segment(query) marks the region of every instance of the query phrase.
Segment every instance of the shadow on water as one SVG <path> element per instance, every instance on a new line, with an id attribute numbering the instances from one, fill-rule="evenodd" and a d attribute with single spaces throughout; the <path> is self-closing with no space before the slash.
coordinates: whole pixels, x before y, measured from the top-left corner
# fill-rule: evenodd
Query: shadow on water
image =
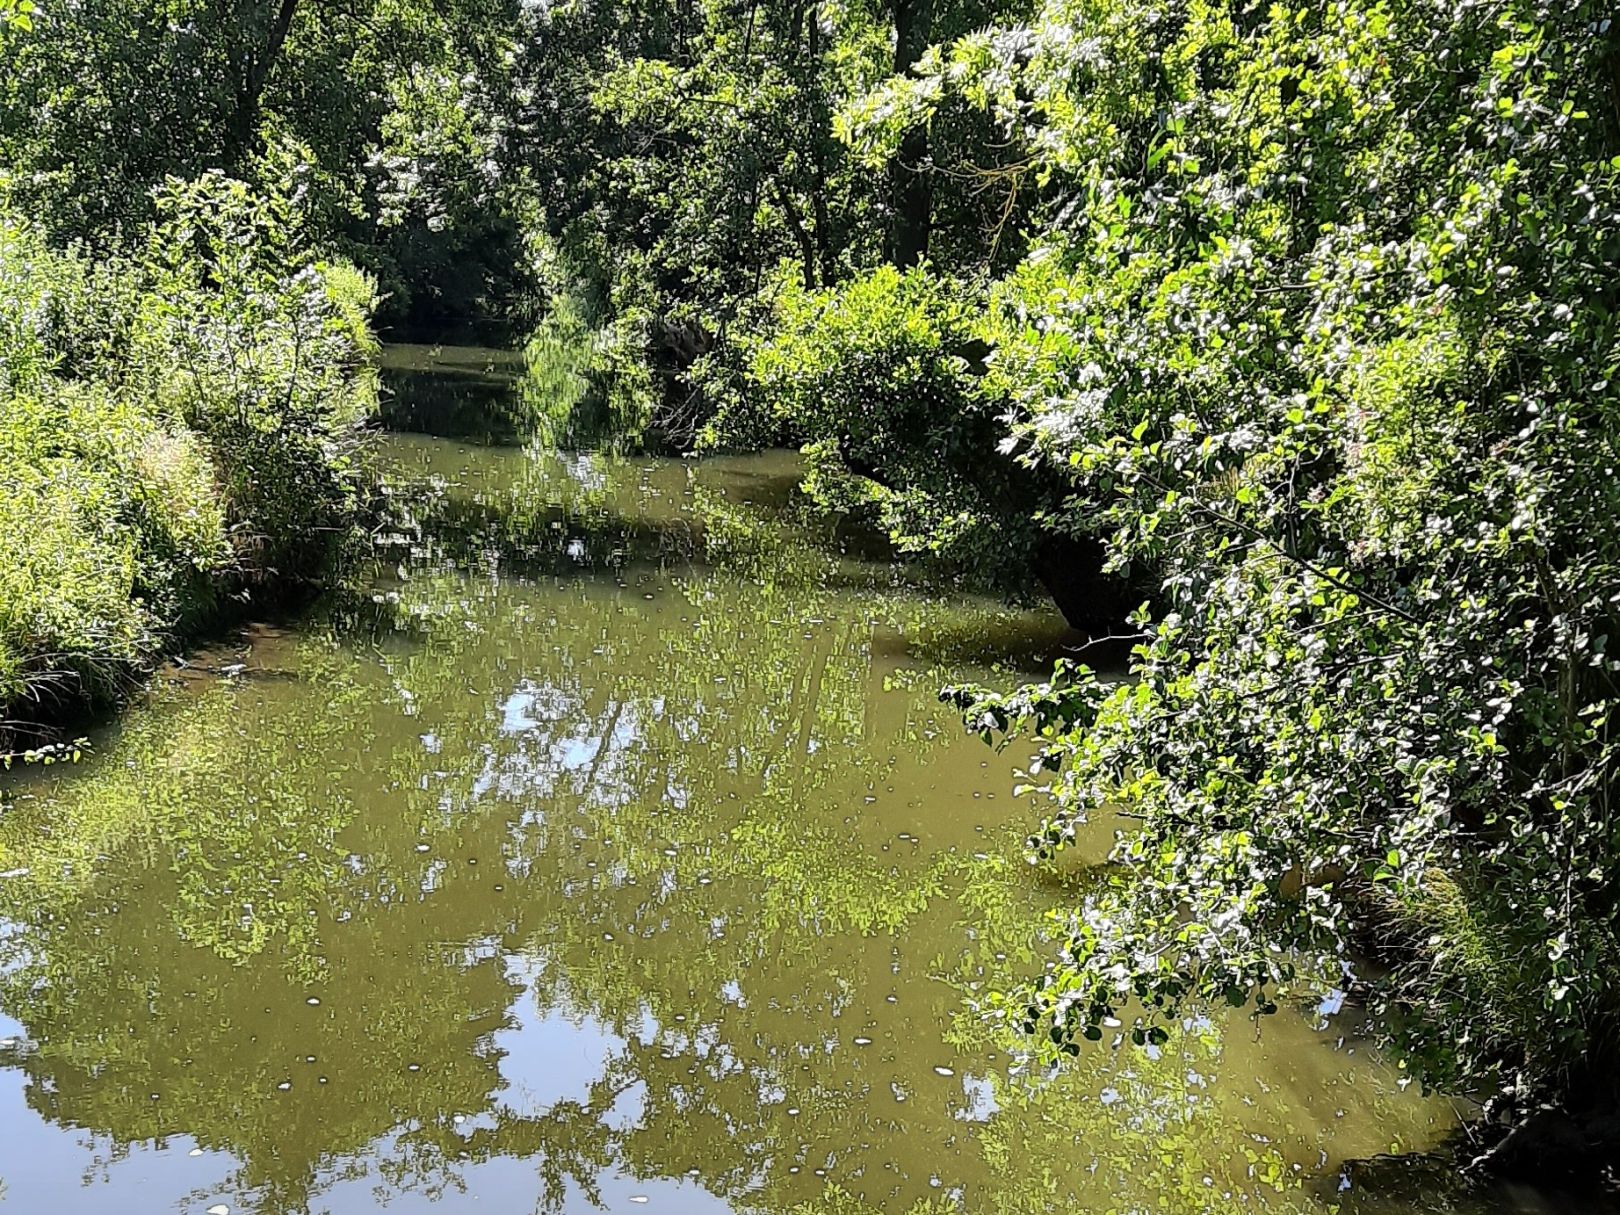
<path id="1" fill-rule="evenodd" d="M 402 344 L 385 347 L 381 370 L 381 421 L 387 428 L 491 445 L 518 444 L 526 434 L 526 419 L 518 388 L 524 367 L 521 352 L 480 347 L 453 347 Z"/>
<path id="2" fill-rule="evenodd" d="M 924 572 L 883 555 L 877 544 L 851 540 L 848 529 L 837 520 L 816 519 L 796 501 L 802 467 L 791 453 L 775 452 L 745 459 L 715 458 L 698 462 L 651 458 L 625 461 L 584 453 L 567 455 L 518 449 L 480 454 L 475 471 L 462 462 L 465 452 L 400 437 L 389 444 L 384 480 L 389 508 L 373 542 L 380 559 L 402 565 L 445 561 L 463 569 L 497 566 L 528 577 L 568 577 L 648 569 L 727 572 L 773 583 L 938 599 L 963 597 L 955 589 L 932 582 Z M 933 662 L 1044 674 L 1077 637 L 1054 612 L 987 611 L 966 617 L 940 613 L 925 622 L 912 615 L 901 628 L 876 627 L 870 643 L 875 656 L 898 662 L 924 645 Z"/>
<path id="3" fill-rule="evenodd" d="M 1606 1215 L 1616 1215 L 1620 1208 L 1614 1201 L 1593 1195 L 1578 1196 L 1508 1184 L 1468 1187 L 1458 1181 L 1454 1157 L 1448 1153 L 1431 1155 L 1379 1156 L 1347 1163 L 1337 1184 L 1324 1191 L 1324 1200 L 1336 1201 L 1344 1215 L 1411 1215 L 1414 1211 L 1432 1215 Z"/>
<path id="4" fill-rule="evenodd" d="M 900 561 L 884 538 L 843 519 L 814 514 L 798 492 L 804 469 L 795 453 L 776 451 L 745 457 L 713 456 L 700 460 L 651 456 L 617 457 L 596 451 L 556 452 L 522 444 L 524 406 L 517 403 L 522 359 L 511 351 L 410 347 L 389 353 L 396 378 L 387 421 L 401 432 L 384 445 L 380 472 L 389 505 L 375 539 L 378 555 L 389 561 L 447 560 L 465 568 L 493 563 L 528 576 L 581 574 L 643 567 L 725 568 L 764 579 L 852 590 L 904 590 L 912 594 L 959 597 L 962 591 L 940 576 Z M 1053 613 L 1025 613 L 988 624 L 979 618 L 957 629 L 943 618 L 926 631 L 936 660 L 1043 674 L 1078 637 Z M 915 640 L 879 630 L 871 644 L 890 656 L 901 656 Z M 477 453 L 435 440 L 457 440 L 487 448 Z"/>

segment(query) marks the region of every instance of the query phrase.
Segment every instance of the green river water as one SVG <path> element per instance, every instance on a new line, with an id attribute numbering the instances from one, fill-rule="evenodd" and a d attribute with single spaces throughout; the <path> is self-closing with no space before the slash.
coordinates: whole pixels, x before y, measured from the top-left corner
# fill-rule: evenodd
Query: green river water
<path id="1" fill-rule="evenodd" d="M 497 416 L 512 368 L 496 354 L 394 350 L 392 421 L 441 434 L 389 433 L 377 453 L 392 497 L 373 576 L 288 624 L 250 628 L 165 675 L 76 765 L 11 775 L 0 855 L 0 1212 L 624 1212 L 885 1215 L 1101 1212 L 1510 1210 L 1509 1196 L 1454 1197 L 1360 1161 L 1437 1145 L 1456 1115 L 1366 1048 L 1331 996 L 1264 1021 L 1194 1016 L 1162 1052 L 1098 1049 L 1054 1077 L 1027 1073 L 971 1008 L 976 997 L 1040 964 L 1042 912 L 1062 905 L 1123 823 L 1099 821 L 1066 871 L 1030 869 L 1019 846 L 1037 811 L 1012 795 L 1021 749 L 998 754 L 964 733 L 935 697 L 946 681 L 1010 682 L 1044 670 L 1070 640 L 1054 613 L 930 593 L 855 537 L 799 513 L 793 455 L 676 461 L 526 452 Z"/>

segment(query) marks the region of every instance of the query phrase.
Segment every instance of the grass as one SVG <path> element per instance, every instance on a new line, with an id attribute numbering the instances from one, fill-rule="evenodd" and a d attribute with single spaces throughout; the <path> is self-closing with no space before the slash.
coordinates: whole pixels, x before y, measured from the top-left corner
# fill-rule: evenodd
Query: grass
<path id="1" fill-rule="evenodd" d="M 0 736 L 26 740 L 64 711 L 117 699 L 156 656 L 212 619 L 226 596 L 316 574 L 353 509 L 354 485 L 348 462 L 356 423 L 375 405 L 374 342 L 366 326 L 375 291 L 368 279 L 347 267 L 292 260 L 263 230 L 253 202 L 232 183 L 214 179 L 177 191 L 175 228 L 156 231 L 146 261 L 93 265 L 74 252 L 51 249 L 28 220 L 0 209 Z"/>

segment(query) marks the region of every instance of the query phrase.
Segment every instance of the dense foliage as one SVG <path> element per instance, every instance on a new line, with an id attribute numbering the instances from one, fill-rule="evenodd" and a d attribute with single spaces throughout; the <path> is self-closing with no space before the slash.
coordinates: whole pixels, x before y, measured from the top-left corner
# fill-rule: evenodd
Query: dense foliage
<path id="1" fill-rule="evenodd" d="M 169 182 L 156 202 L 162 219 L 140 261 L 94 264 L 75 253 L 49 250 L 36 226 L 12 212 L 0 216 L 0 704 L 17 706 L 22 721 L 37 720 L 47 702 L 96 700 L 122 688 L 131 670 L 158 652 L 171 634 L 206 620 L 226 594 L 281 595 L 290 580 L 316 573 L 347 526 L 354 483 L 346 464 L 349 433 L 375 400 L 368 321 L 374 290 L 370 280 L 348 266 L 314 261 L 285 246 L 275 203 L 250 197 L 242 184 L 214 176 L 191 184 Z"/>
<path id="2" fill-rule="evenodd" d="M 1029 567 L 1030 519 L 1008 484 L 1022 479 L 1016 465 L 985 458 L 996 437 L 997 423 L 975 393 L 971 299 L 917 266 L 904 272 L 886 265 L 839 288 L 810 292 L 792 277 L 779 284 L 768 331 L 747 333 L 737 340 L 746 371 L 743 388 L 726 399 L 706 431 L 708 441 L 768 445 L 797 439 L 806 442 L 809 492 L 823 504 L 848 512 L 870 512 L 903 550 L 951 556 L 980 569 L 1006 563 L 1011 583 Z M 998 497 L 1001 510 L 986 509 Z"/>
<path id="3" fill-rule="evenodd" d="M 996 349 L 986 385 L 1013 403 L 1012 433 L 1026 460 L 1070 469 L 1077 521 L 1106 530 L 1114 563 L 1150 570 L 1159 593 L 1123 683 L 1075 669 L 1011 697 L 959 694 L 982 730 L 1029 726 L 1057 767 L 1038 852 L 1060 848 L 1086 814 L 1123 806 L 1137 821 L 1074 915 L 1064 955 L 1008 1013 L 1061 1045 L 1106 1037 L 1118 1017 L 1152 1040 L 1189 996 L 1259 1004 L 1361 970 L 1355 949 L 1373 947 L 1387 968 L 1367 993 L 1411 1066 L 1429 1083 L 1504 1093 L 1525 1112 L 1545 1098 L 1611 1104 L 1620 958 L 1611 872 L 1620 843 L 1612 813 L 1617 616 L 1615 319 L 1620 250 L 1614 35 L 1601 5 L 1368 3 L 1261 9 L 1200 1 L 1154 9 L 1104 0 L 1061 0 L 1027 26 L 961 41 L 912 99 L 958 89 L 992 107 L 1065 200 L 1041 246 L 995 288 L 985 333 Z"/>
<path id="4" fill-rule="evenodd" d="M 385 0 L 356 4 L 316 0 L 257 0 L 229 5 L 190 0 L 101 0 L 86 4 L 21 5 L 33 15 L 25 37 L 0 38 L 0 164 L 13 175 L 7 191 L 58 240 L 80 240 L 97 252 L 131 252 L 155 215 L 154 194 L 170 175 L 189 180 L 218 169 L 263 191 L 287 194 L 295 203 L 290 219 L 312 245 L 339 252 L 376 276 L 386 297 L 383 321 L 403 329 L 441 324 L 508 304 L 520 306 L 529 280 L 516 209 L 495 204 L 506 188 L 503 113 L 486 100 L 493 89 L 504 92 L 503 51 L 519 5 L 496 0 L 425 4 Z"/>

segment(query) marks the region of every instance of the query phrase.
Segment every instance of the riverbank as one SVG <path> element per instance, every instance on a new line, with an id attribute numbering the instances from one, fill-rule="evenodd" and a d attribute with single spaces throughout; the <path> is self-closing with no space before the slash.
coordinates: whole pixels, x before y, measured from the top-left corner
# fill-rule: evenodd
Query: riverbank
<path id="1" fill-rule="evenodd" d="M 139 261 L 94 263 L 74 253 L 51 249 L 27 219 L 0 211 L 0 506 L 0 750 L 48 739 L 51 722 L 121 699 L 158 657 L 248 604 L 257 611 L 319 578 L 353 526 L 358 484 L 351 465 L 358 424 L 376 409 L 375 342 L 367 325 L 375 291 L 369 280 L 348 266 L 291 257 L 264 227 L 263 203 L 218 178 L 172 189 L 168 224 L 153 232 L 149 254 Z"/>

